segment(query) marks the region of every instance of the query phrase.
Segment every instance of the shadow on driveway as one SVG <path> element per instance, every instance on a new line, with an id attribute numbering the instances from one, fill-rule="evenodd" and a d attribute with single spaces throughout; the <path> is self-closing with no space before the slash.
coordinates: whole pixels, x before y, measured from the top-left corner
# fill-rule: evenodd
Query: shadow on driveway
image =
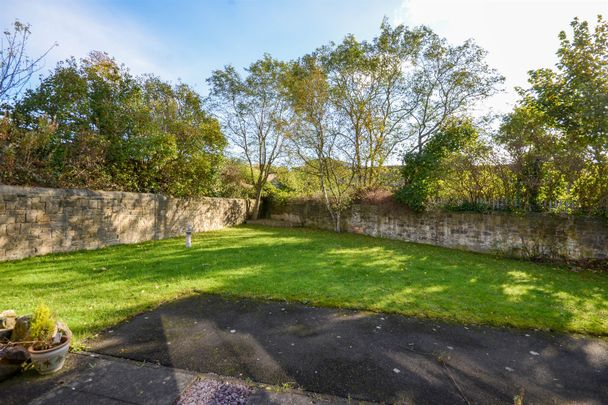
<path id="1" fill-rule="evenodd" d="M 143 405 L 159 405 L 174 404 L 179 396 L 196 378 L 196 374 L 191 372 L 92 354 L 82 353 L 72 354 L 67 357 L 65 367 L 57 373 L 41 376 L 32 369 L 0 383 L 0 403 L 4 405 L 78 405 L 87 404 L 122 405 L 126 404 Z"/>
<path id="2" fill-rule="evenodd" d="M 288 385 L 311 391 L 349 398 L 380 402 L 451 403 L 513 403 L 513 397 L 523 391 L 526 402 L 547 403 L 573 401 L 589 403 L 608 403 L 608 342 L 601 340 L 503 328 L 458 325 L 436 321 L 357 311 L 310 307 L 299 304 L 245 299 L 229 299 L 213 295 L 201 295 L 169 303 L 104 332 L 88 345 L 95 352 L 200 372 L 209 372 L 276 385 Z"/>

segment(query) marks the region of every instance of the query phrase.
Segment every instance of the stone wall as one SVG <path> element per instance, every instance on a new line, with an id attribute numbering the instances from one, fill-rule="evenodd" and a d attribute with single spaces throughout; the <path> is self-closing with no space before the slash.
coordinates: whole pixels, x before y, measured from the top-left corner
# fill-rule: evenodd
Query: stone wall
<path id="1" fill-rule="evenodd" d="M 563 216 L 532 213 L 524 215 L 501 213 L 484 214 L 465 212 L 443 212 L 415 213 L 397 204 L 373 205 L 354 204 L 343 216 L 342 226 L 345 231 L 408 241 L 481 252 L 489 252 L 528 258 L 542 258 L 568 260 L 608 259 L 608 219 L 595 217 Z M 294 201 L 283 204 L 271 204 L 269 210 L 271 219 L 281 220 L 306 226 L 327 229 L 334 229 L 331 218 L 322 204 L 311 201 Z"/>
<path id="2" fill-rule="evenodd" d="M 132 243 L 183 235 L 187 224 L 191 224 L 194 232 L 213 230 L 241 223 L 246 220 L 251 202 L 239 199 L 206 198 L 188 199 L 172 198 L 155 194 L 20 187 L 0 185 L 0 260 L 17 259 L 35 255 L 84 249 L 93 249 L 115 244 Z"/>

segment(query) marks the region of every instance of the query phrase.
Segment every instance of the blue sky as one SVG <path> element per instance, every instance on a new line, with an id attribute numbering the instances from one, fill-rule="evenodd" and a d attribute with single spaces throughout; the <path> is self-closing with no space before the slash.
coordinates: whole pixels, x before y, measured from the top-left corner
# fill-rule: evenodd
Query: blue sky
<path id="1" fill-rule="evenodd" d="M 526 84 L 526 70 L 554 65 L 558 30 L 566 29 L 574 15 L 593 21 L 598 13 L 608 17 L 608 0 L 346 0 L 243 0 L 171 1 L 115 0 L 96 1 L 54 0 L 0 0 L 0 27 L 7 28 L 15 18 L 32 24 L 31 53 L 36 55 L 56 41 L 60 45 L 50 53 L 46 64 L 49 69 L 58 61 L 70 56 L 83 57 L 91 50 L 104 50 L 125 64 L 135 73 L 151 72 L 171 81 L 182 80 L 204 94 L 207 90 L 204 81 L 213 70 L 228 64 L 244 67 L 267 52 L 278 58 L 293 59 L 331 41 L 338 41 L 350 32 L 360 39 L 370 39 L 375 35 L 384 15 L 394 23 L 403 23 L 410 26 L 426 24 L 455 44 L 471 37 L 489 51 L 488 62 L 507 77 L 504 93 L 486 103 L 498 112 L 507 112 L 515 99 L 513 86 Z"/>

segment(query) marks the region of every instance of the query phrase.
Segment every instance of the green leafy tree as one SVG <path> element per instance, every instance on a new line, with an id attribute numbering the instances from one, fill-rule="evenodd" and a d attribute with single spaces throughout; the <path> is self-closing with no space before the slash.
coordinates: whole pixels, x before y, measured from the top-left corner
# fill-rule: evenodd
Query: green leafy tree
<path id="1" fill-rule="evenodd" d="M 515 186 L 515 179 L 513 174 L 512 167 L 500 153 L 498 153 L 491 142 L 479 136 L 474 138 L 461 149 L 450 156 L 444 165 L 447 169 L 441 171 L 439 198 L 445 201 L 454 208 L 472 207 L 476 206 L 480 209 L 488 209 L 489 207 L 483 204 L 501 200 L 505 200 L 514 194 Z"/>
<path id="2" fill-rule="evenodd" d="M 469 120 L 449 120 L 435 136 L 426 143 L 421 152 L 417 151 L 411 152 L 405 155 L 402 173 L 404 180 L 404 186 L 395 193 L 397 200 L 407 205 L 413 210 L 418 212 L 426 210 L 430 201 L 438 195 L 442 170 L 446 169 L 446 163 L 453 154 L 460 150 L 477 137 L 477 131 Z"/>
<path id="3" fill-rule="evenodd" d="M 133 108 L 141 119 L 137 121 L 135 135 L 132 144 L 132 155 L 139 157 L 131 162 L 134 172 L 146 174 L 145 178 L 153 182 L 150 187 L 171 195 L 184 197 L 216 194 L 220 187 L 219 179 L 223 153 L 226 143 L 218 121 L 210 116 L 203 107 L 203 102 L 197 93 L 184 83 L 172 86 L 150 75 L 142 82 L 143 94 L 143 102 L 137 101 L 139 106 Z"/>
<path id="4" fill-rule="evenodd" d="M 293 198 L 313 198 L 318 196 L 319 192 L 319 186 L 316 176 L 312 175 L 305 167 L 295 167 L 277 166 L 270 177 L 265 188 L 266 197 L 271 201 L 278 203 L 283 203 Z"/>
<path id="5" fill-rule="evenodd" d="M 253 187 L 250 181 L 249 165 L 241 160 L 228 158 L 224 160 L 221 168 L 220 179 L 219 195 L 223 197 L 238 198 L 246 198 L 250 199 L 255 197 Z"/>
<path id="6" fill-rule="evenodd" d="M 539 110 L 533 105 L 520 105 L 511 113 L 505 119 L 496 138 L 499 143 L 504 146 L 512 158 L 511 167 L 516 177 L 515 197 L 524 207 L 536 211 L 540 210 L 541 194 L 545 170 L 551 162 L 553 162 L 561 140 L 557 132 L 547 125 L 547 118 L 543 112 Z"/>
<path id="7" fill-rule="evenodd" d="M 555 69 L 542 69 L 531 71 L 529 80 L 531 87 L 526 91 L 522 91 L 523 103 L 533 105 L 546 115 L 547 123 L 560 130 L 569 149 L 579 157 L 605 162 L 608 148 L 608 22 L 598 15 L 596 27 L 591 32 L 588 22 L 575 19 L 571 22 L 572 32 L 571 40 L 563 30 L 559 35 L 560 43 L 557 53 L 559 60 Z"/>
<path id="8" fill-rule="evenodd" d="M 134 77 L 105 53 L 95 52 L 79 63 L 72 59 L 59 63 L 53 72 L 41 82 L 38 88 L 28 91 L 4 122 L 0 160 L 9 168 L 1 173 L 2 181 L 9 184 L 24 184 L 59 187 L 73 187 L 144 192 L 158 192 L 176 196 L 208 195 L 215 193 L 223 149 L 226 143 L 217 121 L 207 114 L 198 95 L 186 85 L 172 86 L 153 76 Z M 15 158 L 24 153 L 29 157 L 25 160 Z"/>
<path id="9" fill-rule="evenodd" d="M 513 112 L 506 117 L 497 140 L 511 153 L 519 184 L 518 192 L 530 207 L 538 209 L 540 201 L 560 198 L 577 202 L 584 211 L 602 213 L 608 210 L 608 146 L 608 23 L 599 15 L 595 29 L 591 30 L 588 23 L 575 18 L 571 23 L 572 35 L 570 39 L 564 30 L 559 34 L 560 44 L 557 53 L 559 60 L 555 69 L 540 69 L 529 72 L 530 89 L 518 89 L 521 96 L 520 102 Z"/>

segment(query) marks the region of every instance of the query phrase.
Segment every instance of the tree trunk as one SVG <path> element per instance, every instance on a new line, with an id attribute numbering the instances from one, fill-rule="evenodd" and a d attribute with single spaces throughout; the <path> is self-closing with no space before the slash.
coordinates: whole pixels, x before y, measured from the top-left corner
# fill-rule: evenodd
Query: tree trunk
<path id="1" fill-rule="evenodd" d="M 338 209 L 336 212 L 335 219 L 335 229 L 337 233 L 341 232 L 341 213 Z"/>
<path id="2" fill-rule="evenodd" d="M 256 196 L 254 205 L 252 210 L 251 219 L 253 220 L 257 220 L 259 215 L 260 207 L 261 203 L 262 187 L 259 187 L 256 191 Z"/>

